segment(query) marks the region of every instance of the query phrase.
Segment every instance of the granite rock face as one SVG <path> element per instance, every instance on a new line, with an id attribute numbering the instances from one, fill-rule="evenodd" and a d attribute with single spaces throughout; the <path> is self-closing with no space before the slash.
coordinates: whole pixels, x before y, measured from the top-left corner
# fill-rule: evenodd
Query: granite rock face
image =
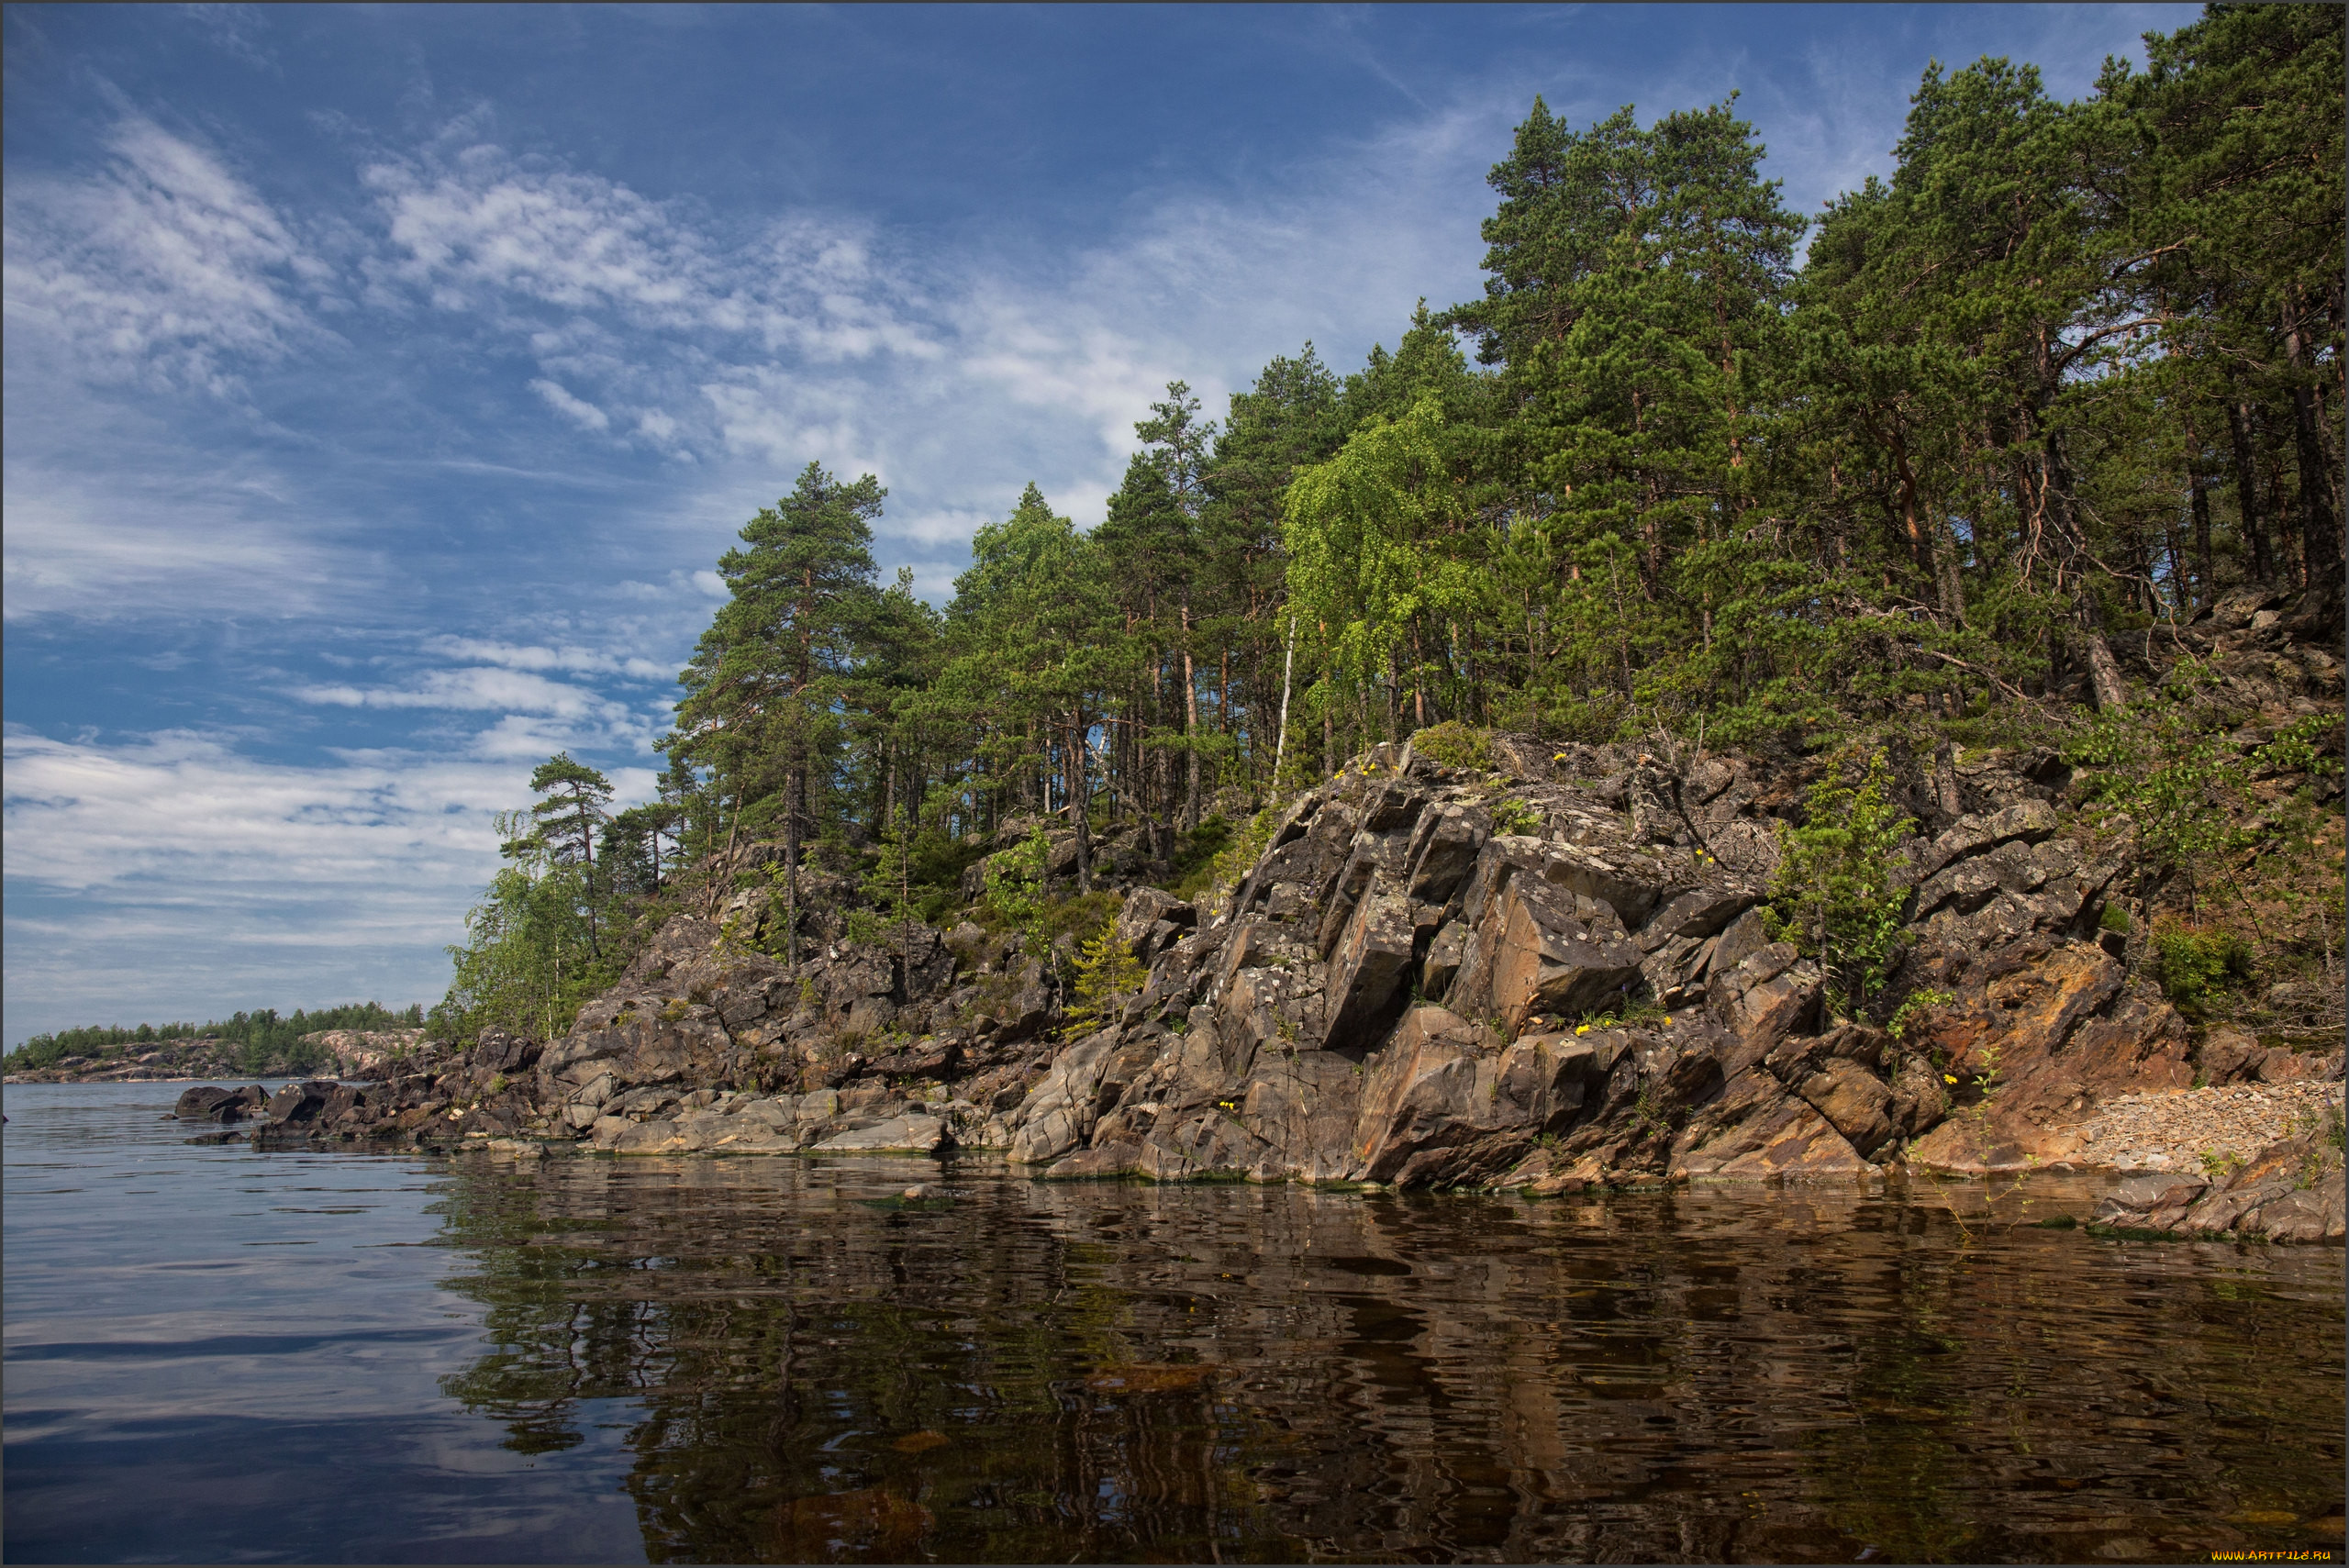
<path id="1" fill-rule="evenodd" d="M 765 918 L 755 894 L 709 916 L 678 916 L 561 1040 L 539 1043 L 490 1033 L 463 1053 L 419 1054 L 364 1085 L 295 1085 L 271 1102 L 261 1136 L 279 1140 L 390 1140 L 510 1150 L 522 1139 L 622 1155 L 989 1152 L 1051 1177 L 1208 1177 L 1564 1190 L 1597 1183 L 1854 1179 L 1898 1158 L 1956 1171 L 1999 1171 L 2063 1158 L 2067 1128 L 2108 1096 L 2192 1082 L 2185 1024 L 2129 984 L 2095 930 L 2114 868 L 2073 841 L 2032 762 L 1954 773 L 1926 837 L 1911 841 L 1905 873 L 1916 944 L 1902 982 L 1949 994 L 1899 1039 L 1831 1016 L 1828 976 L 1763 918 L 1782 819 L 1799 811 L 1804 775 L 1745 760 L 1703 757 L 1673 769 L 1637 751 L 1495 738 L 1493 772 L 1455 771 L 1402 747 L 1378 747 L 1281 811 L 1256 862 L 1219 895 L 1190 904 L 1152 886 L 1129 892 L 1113 931 L 1147 970 L 1141 987 L 1082 1039 L 1062 1039 L 1065 960 L 974 927 L 896 929 L 878 945 L 821 935 L 796 970 L 731 937 Z M 2251 1043 L 2225 1059 L 2244 1074 L 2288 1071 Z M 182 1114 L 216 1118 L 228 1092 L 208 1090 Z M 1104 833 L 1093 870 L 1107 881 L 1122 862 Z"/>

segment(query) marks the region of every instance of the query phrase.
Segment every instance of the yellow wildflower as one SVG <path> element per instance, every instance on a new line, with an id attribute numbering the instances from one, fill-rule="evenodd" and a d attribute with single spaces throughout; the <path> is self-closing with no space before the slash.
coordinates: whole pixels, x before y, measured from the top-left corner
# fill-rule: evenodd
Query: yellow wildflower
<path id="1" fill-rule="evenodd" d="M 1952 1084 L 1957 1084 L 1959 1080 L 1954 1075 L 1944 1073 L 1943 1076 L 1945 1083 Z"/>

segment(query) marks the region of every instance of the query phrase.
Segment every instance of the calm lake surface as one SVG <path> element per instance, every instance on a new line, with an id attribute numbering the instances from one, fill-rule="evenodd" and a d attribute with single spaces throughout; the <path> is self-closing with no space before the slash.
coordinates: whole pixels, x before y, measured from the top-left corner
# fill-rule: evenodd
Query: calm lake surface
<path id="1" fill-rule="evenodd" d="M 435 1158 L 286 1153 L 189 1144 L 167 1114 L 181 1085 L 9 1086 L 5 1095 L 5 1549 L 7 1561 L 2205 1561 L 2211 1549 L 2343 1547 L 2343 1302 L 2342 1250 L 2110 1242 L 2020 1223 L 2089 1207 L 2093 1186 L 2051 1181 L 1992 1200 L 1983 1188 L 1651 1194 L 1590 1202 L 1041 1183 L 978 1162 Z M 894 1195 L 921 1179 L 945 1195 L 908 1205 Z"/>

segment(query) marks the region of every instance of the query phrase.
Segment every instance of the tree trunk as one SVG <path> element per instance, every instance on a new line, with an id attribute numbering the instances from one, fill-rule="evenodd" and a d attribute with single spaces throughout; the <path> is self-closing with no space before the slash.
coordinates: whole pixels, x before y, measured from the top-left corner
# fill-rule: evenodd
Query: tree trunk
<path id="1" fill-rule="evenodd" d="M 2095 706 L 2101 711 L 2114 711 L 2127 705 L 2127 691 L 2103 631 L 2102 607 L 2087 575 L 2086 545 L 2072 503 L 2068 473 L 2056 435 L 2052 430 L 2044 437 L 2044 491 L 2049 516 L 2055 524 L 2065 554 L 2065 569 L 2075 576 L 2074 602 Z"/>
<path id="2" fill-rule="evenodd" d="M 2295 373 L 2292 398 L 2299 484 L 2299 505 L 2302 536 L 2304 585 L 2312 588 L 2337 576 L 2340 559 L 2340 529 L 2330 470 L 2319 444 L 2313 396 L 2305 381 L 2297 374 L 2303 370 L 2303 343 L 2297 309 L 2297 289 L 2286 307 L 2286 347 L 2288 362 Z"/>
<path id="3" fill-rule="evenodd" d="M 1414 729 L 1424 728 L 1428 724 L 1425 697 L 1426 662 L 1421 629 L 1416 616 L 1412 625 L 1412 639 L 1415 661 L 1414 706 Z"/>
<path id="4" fill-rule="evenodd" d="M 1069 715 L 1069 727 L 1065 751 L 1069 762 L 1069 803 L 1075 836 L 1077 888 L 1080 893 L 1091 892 L 1091 849 L 1089 827 L 1089 776 L 1081 706 L 1073 706 Z"/>
<path id="5" fill-rule="evenodd" d="M 1932 762 L 1932 774 L 1936 807 L 1951 821 L 1963 815 L 1963 804 L 1954 770 L 1953 743 L 1944 739 L 1935 748 Z"/>
<path id="6" fill-rule="evenodd" d="M 1171 862 L 1174 857 L 1174 813 L 1171 752 L 1164 745 L 1152 747 L 1148 773 L 1152 788 L 1148 811 L 1155 858 Z M 1165 661 L 1153 650 L 1152 662 L 1152 704 L 1154 726 L 1163 736 L 1168 725 L 1164 694 Z"/>
<path id="7" fill-rule="evenodd" d="M 1190 643 L 1191 610 L 1186 590 L 1181 607 L 1181 622 L 1184 634 L 1182 662 L 1185 689 L 1185 735 L 1186 742 L 1186 781 L 1183 828 L 1186 834 L 1197 829 L 1200 819 L 1200 769 L 1196 674 Z"/>
<path id="8" fill-rule="evenodd" d="M 2195 561 L 2196 591 L 2191 608 L 2199 612 L 2215 603 L 2216 588 L 2210 527 L 2210 516 L 2207 480 L 2201 461 L 2201 448 L 2194 424 L 2189 416 L 2184 426 L 2188 450 L 2188 474 Z"/>
<path id="9" fill-rule="evenodd" d="M 2263 584 L 2274 582 L 2275 571 L 2270 541 L 2258 508 L 2254 454 L 2250 434 L 2248 409 L 2243 403 L 2231 401 L 2227 406 L 2232 451 L 2238 492 L 2239 526 L 2250 553 L 2249 569 L 2254 579 Z"/>
<path id="10" fill-rule="evenodd" d="M 1284 761 L 1288 721 L 1296 634 L 1296 622 L 1293 615 L 1285 661 L 1278 736 L 1276 742 L 1275 762 L 1271 788 L 1274 794 L 1277 795 L 1281 770 Z"/>
<path id="11" fill-rule="evenodd" d="M 785 960 L 787 973 L 796 975 L 796 894 L 799 843 L 799 824 L 796 805 L 801 789 L 802 770 L 795 765 L 786 786 L 785 835 Z"/>
<path id="12" fill-rule="evenodd" d="M 1390 647 L 1383 690 L 1385 718 L 1385 740 L 1391 746 L 1397 741 L 1397 710 L 1399 678 L 1393 649 Z"/>

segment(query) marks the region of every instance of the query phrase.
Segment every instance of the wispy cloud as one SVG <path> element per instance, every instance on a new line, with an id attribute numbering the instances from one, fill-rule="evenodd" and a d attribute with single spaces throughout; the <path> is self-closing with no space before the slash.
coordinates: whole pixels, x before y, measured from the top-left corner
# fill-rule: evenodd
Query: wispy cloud
<path id="1" fill-rule="evenodd" d="M 600 408 L 573 395 L 558 384 L 549 379 L 538 378 L 529 382 L 529 389 L 536 393 L 551 407 L 584 428 L 598 432 L 609 429 L 609 417 Z"/>
<path id="2" fill-rule="evenodd" d="M 187 383 L 218 392 L 231 389 L 239 361 L 279 359 L 324 331 L 302 302 L 331 279 L 330 268 L 302 243 L 284 218 L 214 152 L 141 117 L 123 119 L 106 137 L 104 168 L 81 179 L 47 175 L 10 179 L 6 198 L 5 299 L 8 330 L 31 334 L 89 377 Z"/>
<path id="3" fill-rule="evenodd" d="M 570 673 L 620 675 L 641 681 L 668 682 L 676 673 L 666 665 L 634 654 L 574 645 L 520 645 L 455 636 L 428 638 L 424 645 L 429 651 L 450 658 L 531 672 L 558 671 Z"/>
<path id="4" fill-rule="evenodd" d="M 786 215 L 746 235 L 728 234 L 602 176 L 518 159 L 495 144 L 476 141 L 450 155 L 430 153 L 370 163 L 361 175 L 379 204 L 392 251 L 381 276 L 420 289 L 440 308 L 460 311 L 535 305 L 574 313 L 613 312 L 638 328 L 745 338 L 771 352 L 787 349 L 828 363 L 887 352 L 928 359 L 940 350 L 907 309 L 914 300 L 903 275 L 877 265 L 868 229 L 805 215 Z M 540 344 L 549 350 L 564 345 L 557 326 Z"/>
<path id="5" fill-rule="evenodd" d="M 544 755 L 559 747 L 588 745 L 633 749 L 648 744 L 660 727 L 657 715 L 577 684 L 515 668 L 478 667 L 427 671 L 407 685 L 367 686 L 347 684 L 299 685 L 289 694 L 300 702 L 330 706 L 498 713 L 508 727 L 524 718 L 532 722 L 519 726 Z M 503 743 L 476 738 L 474 750 L 484 744 L 506 755 Z"/>
<path id="6" fill-rule="evenodd" d="M 0 473 L 0 502 L 7 521 L 0 535 L 0 591 L 10 623 L 53 617 L 100 622 L 204 615 L 279 619 L 318 613 L 351 584 L 357 563 L 300 522 L 288 518 L 264 472 L 223 472 L 185 453 L 188 467 L 143 474 L 127 467 L 64 472 L 36 458 L 13 458 Z"/>

